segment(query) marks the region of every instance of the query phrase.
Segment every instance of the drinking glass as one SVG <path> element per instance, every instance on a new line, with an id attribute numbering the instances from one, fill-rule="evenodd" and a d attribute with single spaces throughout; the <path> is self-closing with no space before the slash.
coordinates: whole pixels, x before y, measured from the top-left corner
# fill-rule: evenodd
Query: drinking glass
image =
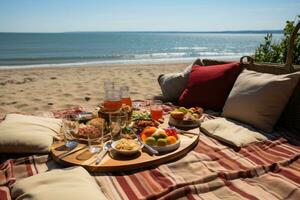
<path id="1" fill-rule="evenodd" d="M 122 127 L 122 123 L 120 115 L 111 115 L 110 118 L 110 132 L 111 140 L 117 139 L 119 137 Z"/>
<path id="2" fill-rule="evenodd" d="M 107 90 L 105 93 L 105 99 L 103 105 L 105 110 L 111 112 L 116 111 L 120 109 L 122 105 L 120 93 L 120 90 L 116 90 L 112 89 L 114 90 Z"/>
<path id="3" fill-rule="evenodd" d="M 121 113 L 119 116 L 120 120 L 119 118 L 121 130 L 120 131 L 120 135 L 122 135 L 122 132 L 124 128 L 126 128 L 129 123 L 128 118 L 128 114 L 126 113 Z"/>
<path id="4" fill-rule="evenodd" d="M 163 115 L 162 102 L 163 101 L 157 100 L 153 100 L 153 101 L 150 107 L 151 116 L 153 120 L 157 120 L 161 119 Z"/>
<path id="5" fill-rule="evenodd" d="M 99 135 L 95 137 L 95 135 L 94 135 L 90 132 L 88 135 L 88 142 L 89 150 L 92 154 L 97 153 L 101 151 L 103 147 L 104 125 L 103 123 L 101 127 L 98 127 L 99 132 L 100 130 L 100 135 Z"/>
<path id="6" fill-rule="evenodd" d="M 68 148 L 72 148 L 74 145 L 74 143 L 77 143 L 75 138 L 74 135 L 78 133 L 79 126 L 79 122 L 70 118 L 67 118 L 63 119 L 63 128 L 64 142 L 66 147 Z"/>
<path id="7" fill-rule="evenodd" d="M 122 100 L 122 104 L 128 105 L 128 106 L 132 107 L 132 101 L 130 97 L 129 88 L 128 86 L 122 86 L 121 88 L 120 86 L 120 91 Z"/>

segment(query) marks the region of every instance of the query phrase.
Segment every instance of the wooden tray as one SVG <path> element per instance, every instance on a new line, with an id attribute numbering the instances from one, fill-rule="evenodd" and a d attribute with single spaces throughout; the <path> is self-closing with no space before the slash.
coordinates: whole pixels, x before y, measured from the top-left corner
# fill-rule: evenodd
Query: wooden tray
<path id="1" fill-rule="evenodd" d="M 183 156 L 191 150 L 198 142 L 198 135 L 191 137 L 180 135 L 181 142 L 180 147 L 176 150 L 172 152 L 160 155 L 152 156 L 146 152 L 142 151 L 136 155 L 129 158 L 124 156 L 118 155 L 113 152 L 107 154 L 101 162 L 96 166 L 95 161 L 96 157 L 94 156 L 87 160 L 83 161 L 77 159 L 78 155 L 82 155 L 89 150 L 87 148 L 74 153 L 61 159 L 60 156 L 67 152 L 59 150 L 57 149 L 65 144 L 62 142 L 58 142 L 53 144 L 51 148 L 51 155 L 56 161 L 65 165 L 78 165 L 83 167 L 92 172 L 105 172 L 122 171 L 126 171 L 148 167 L 165 163 Z M 79 144 L 75 150 L 85 146 L 85 144 Z"/>

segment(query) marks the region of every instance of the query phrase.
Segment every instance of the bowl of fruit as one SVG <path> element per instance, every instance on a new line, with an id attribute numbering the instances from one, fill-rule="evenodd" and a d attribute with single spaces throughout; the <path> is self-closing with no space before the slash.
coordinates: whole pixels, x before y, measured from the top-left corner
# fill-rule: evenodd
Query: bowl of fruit
<path id="1" fill-rule="evenodd" d="M 200 119 L 203 113 L 203 109 L 199 107 L 195 107 L 189 108 L 181 107 L 174 110 L 170 113 L 169 123 L 172 127 L 173 126 L 181 128 L 194 128 L 199 127 L 200 121 Z"/>
<path id="2" fill-rule="evenodd" d="M 159 152 L 160 153 L 164 153 L 173 151 L 180 147 L 180 139 L 178 135 L 176 130 L 174 128 L 170 128 L 164 129 L 153 127 L 147 127 L 140 133 L 140 137 L 143 142 Z"/>

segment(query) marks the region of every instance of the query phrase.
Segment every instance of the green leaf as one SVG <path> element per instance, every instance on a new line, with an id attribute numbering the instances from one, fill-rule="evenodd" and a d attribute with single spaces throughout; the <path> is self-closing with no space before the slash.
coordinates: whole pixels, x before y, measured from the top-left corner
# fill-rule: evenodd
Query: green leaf
<path id="1" fill-rule="evenodd" d="M 284 36 L 281 40 L 277 42 L 273 42 L 272 39 L 272 34 L 268 33 L 264 38 L 264 42 L 261 44 L 259 46 L 255 51 L 254 58 L 256 62 L 278 63 L 284 63 L 286 59 L 288 48 L 289 41 L 293 30 L 294 28 L 294 21 L 290 21 L 288 20 L 283 30 L 284 32 Z M 298 33 L 296 38 L 293 52 L 294 54 L 294 64 L 300 64 L 300 36 L 299 38 L 300 33 Z M 297 15 L 298 20 L 300 19 L 300 15 Z"/>

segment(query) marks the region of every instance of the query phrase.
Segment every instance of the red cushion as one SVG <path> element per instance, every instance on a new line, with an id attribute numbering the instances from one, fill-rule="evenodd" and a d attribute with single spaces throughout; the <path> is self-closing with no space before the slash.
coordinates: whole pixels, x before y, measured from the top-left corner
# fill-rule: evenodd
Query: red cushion
<path id="1" fill-rule="evenodd" d="M 232 88 L 235 81 L 239 74 L 243 70 L 239 63 L 227 63 L 229 64 L 213 65 L 214 66 L 201 67 L 193 66 L 189 79 L 187 88 L 184 90 L 179 99 L 179 105 L 187 107 L 199 106 L 206 109 L 210 109 L 218 111 L 222 110 L 225 102 Z"/>

